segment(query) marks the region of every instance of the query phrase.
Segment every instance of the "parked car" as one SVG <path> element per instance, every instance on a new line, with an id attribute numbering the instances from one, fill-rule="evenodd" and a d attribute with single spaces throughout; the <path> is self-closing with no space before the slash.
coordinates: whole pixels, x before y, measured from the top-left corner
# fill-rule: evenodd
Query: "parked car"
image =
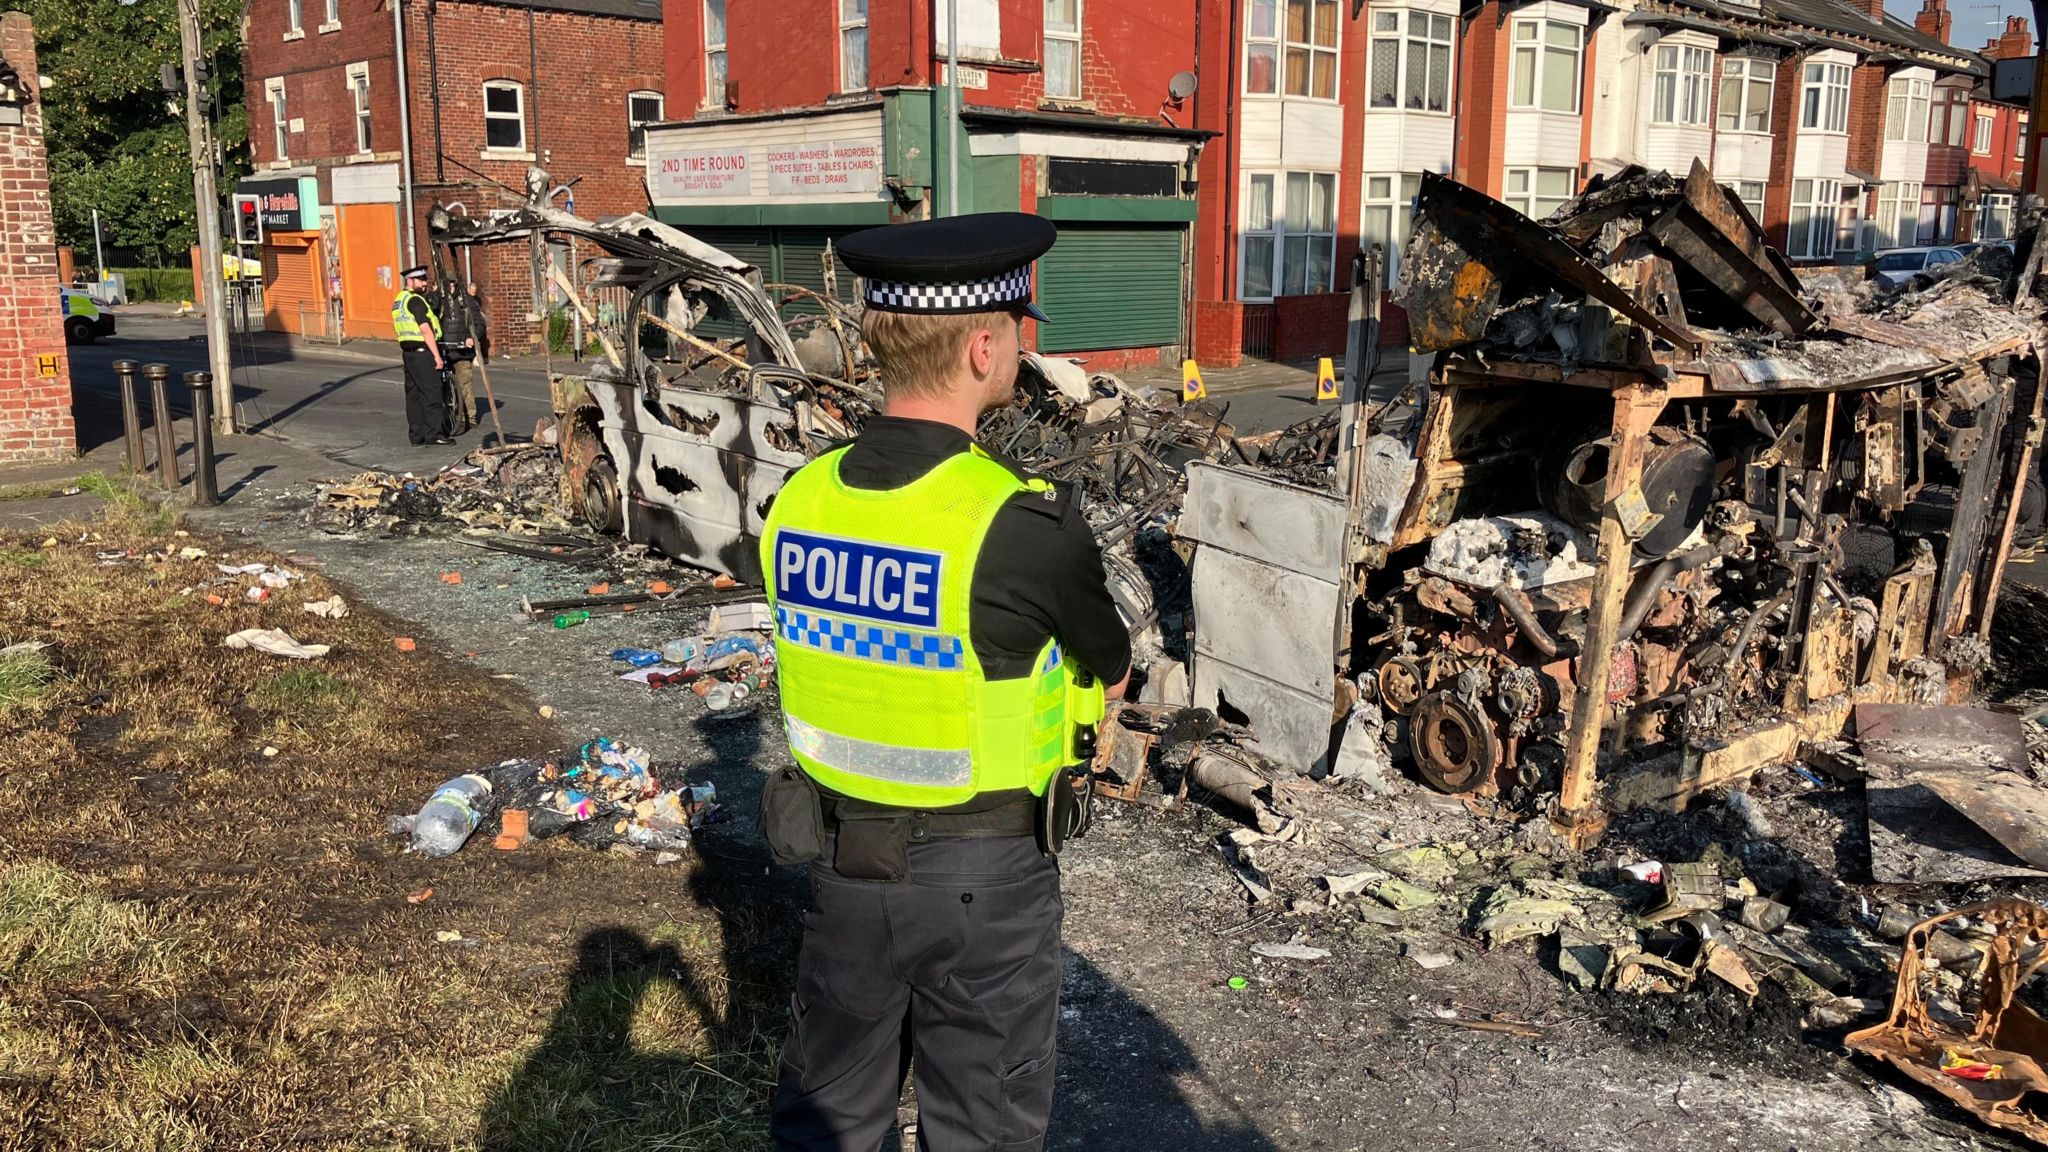
<path id="1" fill-rule="evenodd" d="M 99 337 L 115 335 L 116 323 L 113 314 L 101 306 L 84 289 L 62 288 L 63 330 L 67 344 L 90 344 Z"/>
<path id="2" fill-rule="evenodd" d="M 1963 254 L 1953 247 L 1915 247 L 1886 250 L 1877 253 L 1873 266 L 1872 278 L 1885 285 L 1894 287 L 1906 284 L 1917 274 L 1957 262 L 1963 258 Z"/>
<path id="3" fill-rule="evenodd" d="M 2011 253 L 2014 249 L 2012 241 L 2008 239 L 1999 239 L 1984 241 L 1970 241 L 1953 245 L 1954 249 L 1966 257 L 1971 256 L 1981 249 L 1991 249 Z"/>

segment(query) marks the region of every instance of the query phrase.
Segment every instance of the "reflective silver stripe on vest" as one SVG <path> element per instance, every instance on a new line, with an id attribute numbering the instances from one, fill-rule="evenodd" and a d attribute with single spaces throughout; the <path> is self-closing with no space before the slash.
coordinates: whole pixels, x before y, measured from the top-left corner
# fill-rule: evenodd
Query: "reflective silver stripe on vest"
<path id="1" fill-rule="evenodd" d="M 968 749 L 947 750 L 906 747 L 867 741 L 833 733 L 804 721 L 784 710 L 786 731 L 793 750 L 816 762 L 842 772 L 888 782 L 929 787 L 965 787 L 972 784 L 971 756 Z"/>

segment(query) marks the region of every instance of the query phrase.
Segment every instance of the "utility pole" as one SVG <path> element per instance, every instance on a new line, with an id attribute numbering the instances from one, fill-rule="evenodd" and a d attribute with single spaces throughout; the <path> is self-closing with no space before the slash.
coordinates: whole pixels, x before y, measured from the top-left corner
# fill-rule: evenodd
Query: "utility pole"
<path id="1" fill-rule="evenodd" d="M 219 201 L 215 180 L 213 143 L 203 108 L 205 72 L 197 0 L 178 0 L 184 87 L 184 105 L 193 178 L 202 267 L 199 271 L 204 301 L 208 351 L 214 391 L 214 431 L 218 436 L 236 433 L 232 365 L 228 330 Z"/>

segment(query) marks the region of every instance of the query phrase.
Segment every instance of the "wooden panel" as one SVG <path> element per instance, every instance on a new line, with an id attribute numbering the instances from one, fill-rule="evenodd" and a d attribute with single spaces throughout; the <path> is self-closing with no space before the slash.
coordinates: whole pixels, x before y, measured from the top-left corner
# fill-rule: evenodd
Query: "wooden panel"
<path id="1" fill-rule="evenodd" d="M 1248 472 L 1198 461 L 1188 466 L 1189 490 L 1178 532 L 1186 538 L 1331 583 L 1340 580 L 1345 508 L 1335 496 Z"/>

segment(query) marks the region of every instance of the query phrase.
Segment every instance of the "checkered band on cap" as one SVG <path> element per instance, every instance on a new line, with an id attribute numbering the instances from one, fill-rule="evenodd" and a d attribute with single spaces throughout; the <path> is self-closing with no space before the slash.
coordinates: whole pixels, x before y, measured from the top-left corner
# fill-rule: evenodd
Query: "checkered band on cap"
<path id="1" fill-rule="evenodd" d="M 868 306 L 887 311 L 934 314 L 959 314 L 992 311 L 1010 304 L 1028 304 L 1032 299 L 1032 267 L 1027 265 L 988 279 L 951 283 L 911 283 L 872 279 L 866 281 L 864 297 Z"/>

